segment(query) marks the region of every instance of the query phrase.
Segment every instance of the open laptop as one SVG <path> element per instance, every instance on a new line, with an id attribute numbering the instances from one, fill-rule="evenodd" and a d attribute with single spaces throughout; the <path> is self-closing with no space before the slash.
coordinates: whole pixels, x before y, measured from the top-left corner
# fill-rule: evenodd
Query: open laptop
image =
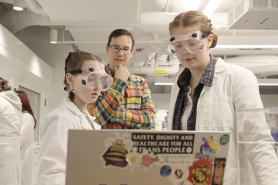
<path id="1" fill-rule="evenodd" d="M 188 185 L 196 184 L 213 185 L 215 184 L 219 185 L 223 184 L 224 178 L 224 171 L 227 159 L 230 136 L 229 132 L 200 132 L 178 131 L 148 131 L 126 130 L 69 130 L 68 141 L 66 180 L 66 185 L 164 185 Z"/>

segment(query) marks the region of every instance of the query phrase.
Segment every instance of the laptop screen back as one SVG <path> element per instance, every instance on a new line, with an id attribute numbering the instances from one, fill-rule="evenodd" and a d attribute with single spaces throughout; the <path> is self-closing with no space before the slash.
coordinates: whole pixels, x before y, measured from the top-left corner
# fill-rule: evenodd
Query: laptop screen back
<path id="1" fill-rule="evenodd" d="M 195 185 L 199 184 L 206 185 L 216 184 L 219 185 L 223 184 L 224 176 L 224 171 L 227 159 L 229 143 L 230 132 L 213 132 L 161 131 L 111 130 L 94 130 L 90 131 L 86 130 L 70 130 L 68 138 L 67 168 L 66 173 L 66 185 L 75 185 L 79 184 L 86 185 Z"/>

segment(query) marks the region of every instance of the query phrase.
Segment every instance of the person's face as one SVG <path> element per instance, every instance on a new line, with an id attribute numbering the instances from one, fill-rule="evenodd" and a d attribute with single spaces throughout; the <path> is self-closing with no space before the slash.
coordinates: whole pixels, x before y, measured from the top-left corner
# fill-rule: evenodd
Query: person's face
<path id="1" fill-rule="evenodd" d="M 100 91 L 100 85 L 98 85 L 93 89 L 91 89 L 87 86 L 82 84 L 81 79 L 77 76 L 79 75 L 73 75 L 68 73 L 67 75 L 70 77 L 68 81 L 68 82 L 73 90 L 74 88 L 75 100 L 76 101 L 80 101 L 83 103 L 91 103 L 95 102 L 95 101 L 99 95 Z M 98 61 L 94 60 L 85 60 L 82 65 L 81 67 L 82 73 L 80 74 L 86 76 L 90 71 L 89 72 L 89 68 L 96 67 L 98 67 L 104 70 L 104 65 Z M 95 77 L 97 78 L 101 78 L 101 75 L 97 76 Z M 96 80 L 100 80 L 98 79 L 93 79 Z"/>
<path id="2" fill-rule="evenodd" d="M 183 64 L 182 65 L 190 70 L 195 69 L 202 69 L 207 63 L 206 59 L 208 58 L 209 54 L 208 50 L 212 43 L 213 39 L 213 37 L 211 33 L 210 35 L 202 40 L 203 45 L 202 49 L 198 52 L 194 54 L 189 53 L 185 48 L 181 56 L 178 56 L 179 61 Z M 181 35 L 188 35 L 200 30 L 200 26 L 201 25 L 198 24 L 194 25 L 186 27 L 179 27 L 172 29 L 172 35 L 170 36 Z"/>
<path id="3" fill-rule="evenodd" d="M 109 65 L 110 69 L 114 70 L 115 68 L 121 65 L 121 66 L 125 66 L 128 62 L 131 57 L 132 57 L 133 53 L 133 51 L 130 51 L 130 54 L 124 54 L 122 49 L 132 49 L 132 39 L 127 35 L 122 35 L 120 36 L 114 39 L 114 37 L 111 39 L 110 46 L 106 46 L 106 51 L 109 57 L 110 62 Z M 117 53 L 113 52 L 111 46 L 114 46 L 122 48 Z"/>
<path id="4" fill-rule="evenodd" d="M 141 163 L 146 166 L 149 166 L 151 162 L 151 157 L 147 155 L 144 155 L 141 159 Z"/>

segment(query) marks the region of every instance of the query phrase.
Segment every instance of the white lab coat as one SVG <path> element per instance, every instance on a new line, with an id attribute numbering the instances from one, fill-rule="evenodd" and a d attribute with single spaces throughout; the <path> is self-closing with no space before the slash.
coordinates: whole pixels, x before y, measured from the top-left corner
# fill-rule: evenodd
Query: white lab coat
<path id="1" fill-rule="evenodd" d="M 22 118 L 22 112 L 21 114 L 22 105 L 20 99 L 15 92 L 11 91 L 4 91 L 0 93 L 0 185 L 21 185 L 21 171 L 20 148 L 19 137 L 20 135 L 20 129 Z"/>
<path id="2" fill-rule="evenodd" d="M 234 185 L 238 184 L 238 176 L 244 177 L 246 179 L 240 179 L 241 185 L 245 181 L 244 185 L 254 185 L 254 179 L 256 179 L 258 185 L 278 185 L 278 160 L 274 150 L 269 142 L 273 142 L 273 138 L 271 137 L 269 128 L 266 122 L 264 113 L 242 112 L 248 110 L 262 109 L 263 105 L 261 101 L 256 78 L 252 72 L 242 67 L 226 63 L 220 58 L 218 58 L 215 69 L 215 72 L 212 87 L 204 86 L 198 101 L 197 110 L 196 131 L 231 131 L 230 143 L 228 159 L 225 174 L 225 185 Z M 240 136 L 244 141 L 261 142 L 256 144 L 251 144 L 245 145 L 245 151 L 248 161 L 240 161 L 241 169 L 244 170 L 237 174 L 238 167 L 237 150 L 237 131 L 242 131 L 251 133 L 250 135 L 246 134 Z M 168 129 L 172 130 L 174 109 L 179 90 L 177 83 L 174 83 L 172 87 L 169 115 L 169 122 Z M 251 167 L 252 165 L 253 173 Z"/>
<path id="3" fill-rule="evenodd" d="M 22 168 L 21 175 L 21 185 L 31 185 L 32 181 L 32 176 L 33 154 L 34 131 L 34 127 L 35 123 L 34 119 L 31 114 L 30 114 L 27 112 L 23 112 L 22 116 L 21 135 L 19 139 L 21 148 L 20 147 L 21 157 Z"/>
<path id="4" fill-rule="evenodd" d="M 81 111 L 77 108 L 75 104 L 73 103 L 66 97 L 63 101 L 62 105 L 58 108 L 46 115 L 44 119 L 43 123 L 40 127 L 40 148 L 38 172 L 38 185 L 65 185 L 66 158 L 67 154 L 67 149 L 68 129 L 81 129 L 88 130 L 93 129 L 88 121 Z M 101 129 L 101 126 L 93 121 L 95 118 L 91 116 L 87 113 L 95 129 Z"/>

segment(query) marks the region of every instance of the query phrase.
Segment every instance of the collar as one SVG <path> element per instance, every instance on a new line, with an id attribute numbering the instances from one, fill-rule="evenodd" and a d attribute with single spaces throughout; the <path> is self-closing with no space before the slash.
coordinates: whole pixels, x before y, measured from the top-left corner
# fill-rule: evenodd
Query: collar
<path id="1" fill-rule="evenodd" d="M 63 100 L 63 103 L 73 114 L 81 116 L 85 116 L 83 114 L 71 100 L 67 97 L 66 96 Z M 92 116 L 87 112 L 89 111 L 86 111 L 86 113 L 89 117 L 90 119 L 95 120 L 96 118 Z"/>
<path id="2" fill-rule="evenodd" d="M 210 60 L 209 64 L 208 64 L 206 69 L 204 73 L 201 78 L 200 83 L 201 83 L 207 86 L 207 87 L 211 87 L 213 83 L 215 68 L 215 64 L 216 66 L 217 59 L 215 58 L 211 55 L 210 56 Z"/>
<path id="3" fill-rule="evenodd" d="M 215 72 L 216 74 L 221 72 L 227 68 L 227 63 L 224 61 L 219 57 L 220 58 L 215 59 L 217 60 L 217 64 L 215 68 Z"/>
<path id="4" fill-rule="evenodd" d="M 115 73 L 115 72 L 109 69 L 109 64 L 107 64 L 106 63 L 105 68 L 106 73 L 113 77 L 114 77 Z"/>

